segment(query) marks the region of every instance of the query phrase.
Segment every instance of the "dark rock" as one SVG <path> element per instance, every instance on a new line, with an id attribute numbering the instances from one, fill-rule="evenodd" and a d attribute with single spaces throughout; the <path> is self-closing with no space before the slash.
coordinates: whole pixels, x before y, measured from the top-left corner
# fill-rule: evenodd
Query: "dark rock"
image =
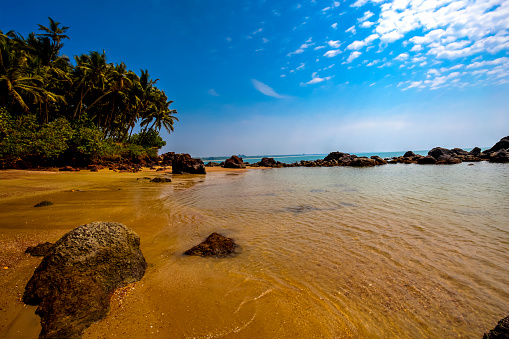
<path id="1" fill-rule="evenodd" d="M 48 242 L 44 243 L 41 243 L 36 246 L 32 246 L 27 248 L 25 252 L 26 253 L 32 255 L 30 256 L 39 257 L 44 257 L 53 246 L 53 244 Z"/>
<path id="2" fill-rule="evenodd" d="M 489 161 L 495 163 L 509 163 L 509 152 L 504 149 L 501 149 L 496 152 L 490 154 L 490 156 Z"/>
<path id="3" fill-rule="evenodd" d="M 428 155 L 434 157 L 432 158 L 438 159 L 442 156 L 449 155 L 447 156 L 451 156 L 454 155 L 452 151 L 448 149 L 439 147 L 435 147 L 437 148 L 434 148 L 428 152 Z"/>
<path id="4" fill-rule="evenodd" d="M 450 155 L 443 155 L 438 158 L 436 163 L 437 165 L 442 164 L 448 165 L 451 164 L 457 164 L 462 162 L 461 159 L 454 157 Z"/>
<path id="5" fill-rule="evenodd" d="M 496 326 L 488 333 L 483 335 L 483 339 L 508 339 L 509 337 L 509 315 L 498 322 Z"/>
<path id="6" fill-rule="evenodd" d="M 505 136 L 507 137 L 504 137 L 494 145 L 491 149 L 487 150 L 488 153 L 496 152 L 503 149 L 509 149 L 509 136 Z"/>
<path id="7" fill-rule="evenodd" d="M 323 160 L 327 161 L 334 160 L 339 160 L 345 157 L 345 156 L 349 156 L 351 154 L 335 151 L 337 152 L 332 152 L 327 155 Z"/>
<path id="8" fill-rule="evenodd" d="M 418 165 L 419 164 L 434 164 L 438 161 L 435 158 L 429 155 L 424 157 L 417 160 Z"/>
<path id="9" fill-rule="evenodd" d="M 276 162 L 273 158 L 265 157 L 264 156 L 258 164 L 261 167 L 272 167 L 276 166 L 277 163 Z"/>
<path id="10" fill-rule="evenodd" d="M 463 150 L 464 149 L 458 148 L 454 148 L 450 151 L 457 155 L 463 155 L 465 156 L 469 154 L 468 152 Z"/>
<path id="11" fill-rule="evenodd" d="M 149 181 L 151 182 L 160 183 L 164 183 L 171 182 L 173 181 L 169 178 L 161 177 L 156 177 Z"/>
<path id="12" fill-rule="evenodd" d="M 209 235 L 205 241 L 193 247 L 185 252 L 184 254 L 188 255 L 192 255 L 206 257 L 223 257 L 228 255 L 233 254 L 237 246 L 234 242 L 233 239 L 225 237 L 215 232 Z"/>
<path id="13" fill-rule="evenodd" d="M 371 156 L 371 160 L 372 159 L 375 161 L 376 165 L 383 165 L 387 164 L 387 161 L 378 156 Z"/>
<path id="14" fill-rule="evenodd" d="M 122 224 L 110 222 L 96 222 L 80 226 L 64 235 L 48 252 L 26 286 L 22 300 L 25 304 L 38 306 L 36 312 L 41 318 L 42 329 L 39 338 L 80 338 L 85 328 L 105 317 L 109 308 L 109 299 L 114 290 L 118 288 L 141 279 L 144 274 L 147 265 L 139 248 L 140 240 L 137 234 Z"/>
<path id="15" fill-rule="evenodd" d="M 471 155 L 478 157 L 481 155 L 481 149 L 478 147 L 476 147 L 472 149 L 469 153 Z"/>
<path id="16" fill-rule="evenodd" d="M 80 170 L 71 166 L 66 166 L 61 168 L 60 167 L 59 171 L 78 171 Z"/>
<path id="17" fill-rule="evenodd" d="M 416 154 L 415 153 L 411 151 L 407 151 L 403 156 L 403 157 L 408 158 L 416 156 Z"/>
<path id="18" fill-rule="evenodd" d="M 49 206 L 53 205 L 53 203 L 49 201 L 43 201 L 35 205 L 33 206 L 35 207 L 42 207 Z"/>
<path id="19" fill-rule="evenodd" d="M 201 159 L 194 159 L 188 154 L 176 154 L 173 159 L 172 172 L 174 174 L 181 174 L 185 173 L 196 174 L 205 174 L 206 172 L 204 164 Z"/>
<path id="20" fill-rule="evenodd" d="M 365 157 L 358 157 L 354 159 L 347 165 L 351 166 L 358 167 L 371 167 L 376 165 L 376 164 L 375 160 Z"/>
<path id="21" fill-rule="evenodd" d="M 205 163 L 205 167 L 220 167 L 220 164 L 217 162 L 209 161 L 206 165 Z"/>
<path id="22" fill-rule="evenodd" d="M 224 168 L 245 168 L 246 166 L 241 158 L 235 155 L 232 156 L 232 157 L 226 160 L 224 164 Z"/>

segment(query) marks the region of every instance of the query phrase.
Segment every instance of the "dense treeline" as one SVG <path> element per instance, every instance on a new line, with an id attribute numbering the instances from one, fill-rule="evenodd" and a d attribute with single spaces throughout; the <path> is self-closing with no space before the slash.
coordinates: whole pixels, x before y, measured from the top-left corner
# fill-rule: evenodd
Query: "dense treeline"
<path id="1" fill-rule="evenodd" d="M 39 33 L 29 33 L 27 38 L 13 31 L 0 32 L 0 155 L 4 164 L 19 162 L 39 162 L 43 165 L 71 159 L 75 162 L 84 163 L 100 158 L 156 156 L 158 149 L 166 144 L 158 134 L 163 127 L 169 132 L 173 131 L 176 110 L 170 108 L 171 102 L 164 92 L 155 86 L 157 80 L 152 80 L 147 70 L 141 70 L 140 76 L 128 69 L 124 63 L 116 64 L 108 63 L 105 53 L 95 51 L 75 56 L 72 64 L 67 56 L 60 54 L 64 40 L 70 38 L 65 34 L 68 28 L 49 18 L 49 27 L 39 25 Z M 140 126 L 140 132 L 133 135 L 134 126 Z"/>

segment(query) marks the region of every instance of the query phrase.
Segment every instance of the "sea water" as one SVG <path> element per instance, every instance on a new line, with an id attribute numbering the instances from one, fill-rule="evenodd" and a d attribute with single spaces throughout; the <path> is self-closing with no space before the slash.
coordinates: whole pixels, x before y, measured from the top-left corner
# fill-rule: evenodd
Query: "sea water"
<path id="1" fill-rule="evenodd" d="M 176 186 L 160 194 L 170 219 L 165 234 L 165 252 L 154 268 L 155 275 L 145 283 L 157 282 L 154 299 L 146 308 L 165 315 L 155 317 L 151 320 L 161 337 L 169 336 L 207 338 L 231 337 L 238 338 L 454 338 L 479 338 L 509 313 L 509 166 L 504 164 L 477 163 L 472 166 L 465 163 L 451 166 L 390 165 L 371 168 L 349 168 L 345 167 L 264 169 L 208 175 L 180 189 Z M 213 231 L 233 238 L 243 249 L 236 257 L 216 259 L 182 256 L 185 250 L 206 238 Z"/>

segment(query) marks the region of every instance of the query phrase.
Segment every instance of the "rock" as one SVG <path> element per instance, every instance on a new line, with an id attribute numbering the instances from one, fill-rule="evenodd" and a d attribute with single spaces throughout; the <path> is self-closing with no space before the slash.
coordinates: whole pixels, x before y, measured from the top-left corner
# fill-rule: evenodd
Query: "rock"
<path id="1" fill-rule="evenodd" d="M 209 161 L 206 165 L 205 163 L 205 167 L 220 167 L 220 164 L 217 162 Z"/>
<path id="2" fill-rule="evenodd" d="M 49 201 L 43 201 L 35 205 L 33 206 L 35 207 L 44 207 L 53 205 L 53 203 Z"/>
<path id="3" fill-rule="evenodd" d="M 436 163 L 437 165 L 442 164 L 447 164 L 445 165 L 453 164 L 457 164 L 462 162 L 461 159 L 453 157 L 454 156 L 448 155 L 443 155 L 439 157 Z"/>
<path id="4" fill-rule="evenodd" d="M 416 156 L 416 154 L 415 153 L 411 151 L 407 151 L 403 156 L 403 157 L 408 158 Z"/>
<path id="5" fill-rule="evenodd" d="M 169 178 L 161 177 L 157 177 L 152 179 L 151 178 L 150 182 L 160 183 L 164 183 L 171 182 L 173 181 Z"/>
<path id="6" fill-rule="evenodd" d="M 490 156 L 489 161 L 495 163 L 509 163 L 509 152 L 504 149 L 501 149 L 496 152 L 490 154 Z"/>
<path id="7" fill-rule="evenodd" d="M 437 148 L 434 148 L 428 152 L 428 155 L 434 157 L 432 158 L 438 159 L 442 156 L 448 155 L 450 156 L 454 155 L 452 151 L 448 149 L 439 147 L 435 147 Z"/>
<path id="8" fill-rule="evenodd" d="M 335 151 L 337 152 L 332 152 L 327 155 L 323 160 L 327 161 L 334 160 L 339 160 L 345 157 L 345 156 L 349 156 L 351 154 Z"/>
<path id="9" fill-rule="evenodd" d="M 496 326 L 488 333 L 483 335 L 483 339 L 505 339 L 509 338 L 509 315 L 498 322 Z"/>
<path id="10" fill-rule="evenodd" d="M 174 174 L 181 174 L 185 173 L 194 174 L 206 174 L 205 166 L 201 159 L 194 159 L 188 154 L 176 154 L 173 159 L 172 172 Z"/>
<path id="11" fill-rule="evenodd" d="M 53 244 L 48 242 L 44 243 L 41 243 L 36 246 L 31 247 L 33 246 L 27 248 L 25 252 L 25 253 L 35 257 L 44 257 L 53 246 Z"/>
<path id="12" fill-rule="evenodd" d="M 461 155 L 465 156 L 469 155 L 469 153 L 460 148 L 454 148 L 450 151 L 457 155 Z"/>
<path id="13" fill-rule="evenodd" d="M 505 136 L 507 137 L 504 137 L 494 145 L 491 149 L 487 150 L 488 153 L 496 152 L 503 149 L 509 149 L 509 136 Z"/>
<path id="14" fill-rule="evenodd" d="M 147 266 L 144 258 L 139 248 L 140 240 L 137 234 L 122 224 L 110 222 L 94 222 L 89 224 L 80 226 L 64 235 L 48 252 L 26 286 L 22 300 L 25 304 L 38 306 L 36 312 L 41 318 L 42 329 L 39 338 L 80 338 L 85 328 L 105 317 L 109 308 L 109 299 L 114 290 L 118 288 L 141 279 Z"/>
<path id="15" fill-rule="evenodd" d="M 183 253 L 187 255 L 192 255 L 206 257 L 223 257 L 228 255 L 233 254 L 237 246 L 234 242 L 233 239 L 225 237 L 215 232 L 206 238 L 206 240 L 198 245 L 195 246 Z"/>
<path id="16" fill-rule="evenodd" d="M 351 166 L 358 167 L 371 167 L 376 165 L 376 164 L 375 160 L 365 157 L 358 157 L 354 159 L 347 165 Z"/>
<path id="17" fill-rule="evenodd" d="M 417 163 L 420 164 L 434 164 L 438 161 L 435 158 L 429 155 L 427 156 L 426 156 L 417 160 Z"/>
<path id="18" fill-rule="evenodd" d="M 372 159 L 375 161 L 376 165 L 383 165 L 387 164 L 387 161 L 378 156 L 371 156 L 371 160 Z"/>
<path id="19" fill-rule="evenodd" d="M 272 167 L 276 166 L 277 163 L 276 162 L 273 158 L 265 157 L 264 156 L 258 164 L 261 167 Z"/>
<path id="20" fill-rule="evenodd" d="M 473 148 L 469 153 L 471 155 L 476 156 L 474 157 L 479 157 L 481 154 L 481 148 L 477 147 Z"/>
<path id="21" fill-rule="evenodd" d="M 246 166 L 241 158 L 235 155 L 232 156 L 232 157 L 226 160 L 224 164 L 224 168 L 246 168 Z"/>
<path id="22" fill-rule="evenodd" d="M 59 171 L 78 171 L 80 170 L 71 166 L 66 166 L 61 168 L 60 167 Z"/>

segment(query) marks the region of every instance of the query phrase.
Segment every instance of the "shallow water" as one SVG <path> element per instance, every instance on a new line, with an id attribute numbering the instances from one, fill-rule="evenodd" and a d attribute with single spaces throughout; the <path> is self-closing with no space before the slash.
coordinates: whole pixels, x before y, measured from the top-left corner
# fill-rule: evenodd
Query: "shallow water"
<path id="1" fill-rule="evenodd" d="M 69 205 L 49 216 L 58 225 L 65 223 L 82 224 L 94 214 L 95 220 L 113 220 L 123 222 L 141 235 L 143 252 L 149 264 L 145 277 L 139 282 L 114 294 L 109 317 L 87 329 L 85 338 L 127 337 L 132 338 L 231 338 L 318 338 L 381 337 L 424 338 L 479 338 L 509 312 L 509 165 L 477 163 L 447 166 L 390 165 L 372 168 L 287 168 L 188 176 L 167 186 L 157 186 L 131 181 L 119 192 L 115 187 L 89 190 L 80 197 L 81 204 L 67 193 L 55 194 Z M 183 256 L 183 252 L 201 241 L 213 231 L 232 237 L 242 246 L 242 254 L 231 258 L 216 259 Z M 71 206 L 75 206 L 75 213 L 64 212 Z M 2 221 L 13 220 L 5 216 Z"/>

